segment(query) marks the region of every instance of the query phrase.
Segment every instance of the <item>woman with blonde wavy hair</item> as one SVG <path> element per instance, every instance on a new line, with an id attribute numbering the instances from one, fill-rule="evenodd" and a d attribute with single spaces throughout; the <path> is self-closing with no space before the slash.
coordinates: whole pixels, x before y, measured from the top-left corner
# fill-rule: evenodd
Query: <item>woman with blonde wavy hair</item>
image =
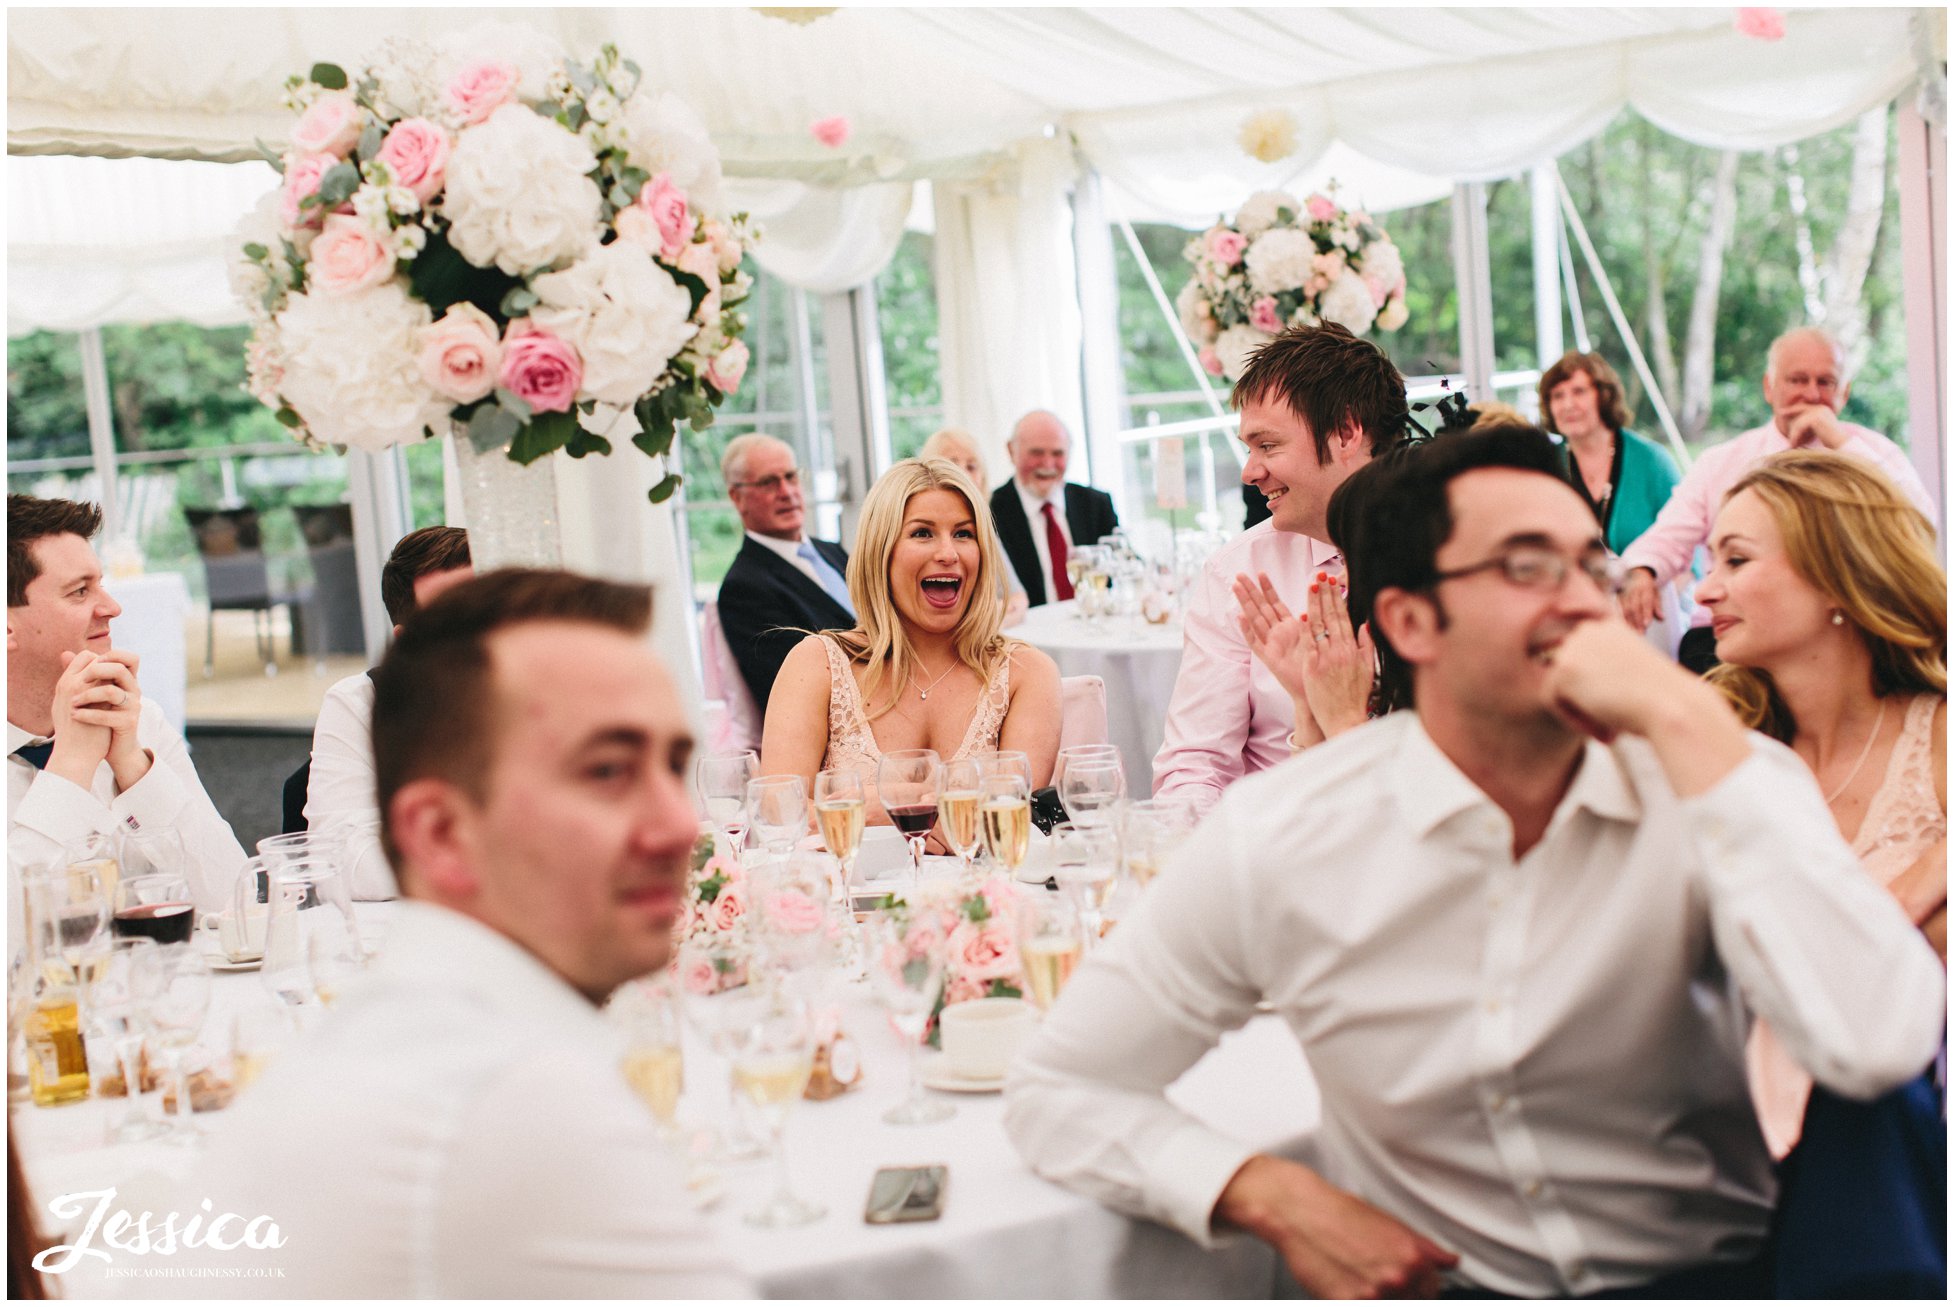
<path id="1" fill-rule="evenodd" d="M 961 468 L 980 492 L 988 488 L 988 479 L 980 449 L 974 436 L 961 428 L 942 428 L 928 437 L 916 455 L 923 461 L 939 458 L 949 461 Z M 1028 612 L 1028 597 L 1014 570 L 1007 566 L 999 569 L 998 584 L 1005 596 L 1004 626 L 1015 626 Z"/>
<path id="2" fill-rule="evenodd" d="M 854 765 L 872 772 L 884 751 L 932 748 L 946 761 L 989 749 L 1023 750 L 1030 760 L 1034 786 L 1048 785 L 1058 746 L 1060 705 L 1058 669 L 1047 654 L 1002 634 L 1005 602 L 995 581 L 1004 564 L 986 499 L 960 468 L 943 459 L 897 462 L 869 489 L 846 576 L 859 624 L 855 629 L 811 634 L 791 651 L 773 688 L 763 732 L 763 772 L 814 776 L 818 769 Z M 871 811 L 871 821 L 888 821 L 878 806 Z"/>
<path id="3" fill-rule="evenodd" d="M 1825 451 L 1790 451 L 1770 457 L 1730 489 L 1709 541 L 1713 567 L 1696 594 L 1709 610 L 1720 665 L 1710 675 L 1748 724 L 1790 745 L 1811 768 L 1839 827 L 1869 875 L 1888 889 L 1946 959 L 1946 577 L 1936 558 L 1932 526 L 1893 482 L 1863 461 Z M 1753 1093 L 1773 1154 L 1781 1157 L 1796 1141 L 1811 1083 L 1760 1021 L 1749 1049 Z"/>

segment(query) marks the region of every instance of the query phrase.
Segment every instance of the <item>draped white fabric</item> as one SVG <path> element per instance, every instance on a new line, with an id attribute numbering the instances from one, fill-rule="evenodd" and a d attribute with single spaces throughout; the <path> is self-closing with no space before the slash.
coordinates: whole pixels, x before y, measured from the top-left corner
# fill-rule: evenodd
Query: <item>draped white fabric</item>
<path id="1" fill-rule="evenodd" d="M 730 179 L 726 188 L 729 207 L 749 212 L 762 225 L 763 239 L 754 251 L 755 259 L 765 271 L 812 294 L 844 291 L 867 283 L 888 263 L 902 237 L 914 189 L 910 182 L 881 182 L 846 188 L 812 185 L 792 180 Z"/>

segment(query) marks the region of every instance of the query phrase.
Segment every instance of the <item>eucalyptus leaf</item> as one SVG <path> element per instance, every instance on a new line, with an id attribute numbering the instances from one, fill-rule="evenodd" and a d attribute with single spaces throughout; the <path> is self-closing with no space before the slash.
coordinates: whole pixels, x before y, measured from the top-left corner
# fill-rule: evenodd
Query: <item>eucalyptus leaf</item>
<path id="1" fill-rule="evenodd" d="M 578 425 L 565 447 L 567 453 L 574 458 L 582 458 L 590 454 L 609 455 L 612 451 L 612 445 L 608 440 Z"/>
<path id="2" fill-rule="evenodd" d="M 508 446 L 522 426 L 521 420 L 494 405 L 484 405 L 469 419 L 467 426 L 468 439 L 479 453 L 491 453 Z"/>
<path id="3" fill-rule="evenodd" d="M 357 147 L 358 156 L 363 159 L 370 159 L 376 157 L 384 140 L 384 133 L 379 121 L 367 123 L 361 134 Z"/>
<path id="4" fill-rule="evenodd" d="M 249 259 L 253 261 L 263 261 L 268 257 L 269 251 L 264 245 L 254 242 L 245 244 L 242 248 L 242 253 Z"/>
<path id="5" fill-rule="evenodd" d="M 347 74 L 337 65 L 322 62 L 314 64 L 309 75 L 311 81 L 329 90 L 343 90 L 348 86 Z"/>
<path id="6" fill-rule="evenodd" d="M 360 179 L 357 168 L 350 163 L 342 161 L 326 171 L 320 181 L 317 197 L 319 204 L 335 207 L 347 201 L 359 187 Z"/>
<path id="7" fill-rule="evenodd" d="M 674 424 L 670 418 L 657 419 L 648 423 L 640 413 L 640 423 L 646 428 L 632 438 L 632 444 L 651 457 L 664 457 L 672 448 L 676 433 Z"/>
<path id="8" fill-rule="evenodd" d="M 495 393 L 496 400 L 502 408 L 513 414 L 520 421 L 528 421 L 532 415 L 532 409 L 526 401 L 505 387 L 498 387 Z"/>
<path id="9" fill-rule="evenodd" d="M 691 303 L 689 313 L 696 313 L 708 293 L 708 288 L 704 280 L 693 274 L 679 269 L 665 268 L 673 280 L 688 290 L 691 296 Z"/>
<path id="10" fill-rule="evenodd" d="M 282 406 L 276 412 L 275 417 L 280 423 L 288 428 L 296 429 L 302 425 L 302 420 L 296 412 L 288 406 Z"/>
<path id="11" fill-rule="evenodd" d="M 260 155 L 282 176 L 286 170 L 282 155 L 270 147 L 261 139 L 254 139 L 254 145 Z"/>
<path id="12" fill-rule="evenodd" d="M 504 316 L 513 319 L 524 315 L 537 304 L 538 298 L 534 291 L 523 285 L 519 284 L 510 289 L 502 298 L 499 306 Z"/>
<path id="13" fill-rule="evenodd" d="M 509 446 L 510 457 L 521 464 L 528 465 L 564 446 L 579 429 L 574 414 L 566 412 L 534 413 L 529 421 L 519 430 Z"/>
<path id="14" fill-rule="evenodd" d="M 677 473 L 669 473 L 648 491 L 648 497 L 651 503 L 656 504 L 663 503 L 672 497 L 683 480 Z"/>

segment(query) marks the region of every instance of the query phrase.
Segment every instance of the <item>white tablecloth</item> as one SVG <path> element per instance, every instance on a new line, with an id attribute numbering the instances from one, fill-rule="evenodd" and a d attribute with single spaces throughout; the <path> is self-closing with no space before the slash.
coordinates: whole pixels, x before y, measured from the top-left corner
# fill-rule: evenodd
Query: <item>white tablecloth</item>
<path id="1" fill-rule="evenodd" d="M 1181 660 L 1182 632 L 1178 619 L 1154 626 L 1137 617 L 1110 617 L 1093 626 L 1077 615 L 1075 600 L 1032 607 L 1022 622 L 1006 631 L 1051 655 L 1063 676 L 1096 675 L 1106 682 L 1110 741 L 1121 749 L 1130 794 L 1140 798 L 1151 792 L 1152 760 L 1163 740 L 1165 718 Z"/>
<path id="2" fill-rule="evenodd" d="M 828 1207 L 824 1219 L 793 1230 L 758 1230 L 741 1219 L 771 1191 L 772 1166 L 762 1162 L 732 1168 L 710 1220 L 732 1256 L 772 1298 L 1267 1297 L 1276 1281 L 1275 1259 L 1267 1246 L 1246 1237 L 1210 1254 L 1167 1228 L 1121 1216 L 1036 1178 L 1019 1159 L 1001 1129 L 1002 1101 L 998 1095 L 944 1095 L 958 1110 L 951 1121 L 917 1128 L 884 1125 L 879 1116 L 907 1093 L 902 1045 L 864 991 L 847 989 L 844 1027 L 861 1047 L 866 1073 L 861 1087 L 833 1101 L 801 1104 L 787 1125 L 787 1148 L 797 1192 Z M 191 1151 L 160 1143 L 104 1146 L 103 1129 L 123 1103 L 92 1100 L 59 1108 L 17 1107 L 12 1125 L 45 1233 L 50 1227 L 45 1203 L 60 1195 L 117 1186 L 119 1206 L 135 1209 L 161 1198 L 194 1161 Z M 1226 1133 L 1255 1146 L 1270 1146 L 1305 1132 L 1316 1120 L 1317 1098 L 1301 1054 L 1284 1025 L 1266 1016 L 1230 1036 L 1169 1091 L 1175 1101 Z M 945 1214 L 936 1222 L 889 1226 L 865 1225 L 862 1212 L 876 1167 L 939 1163 L 950 1168 Z M 725 1067 L 688 1030 L 682 1122 L 718 1121 L 727 1109 Z M 222 1045 L 237 1007 L 266 1000 L 256 972 L 218 976 L 203 1042 Z M 108 1279 L 93 1261 L 60 1278 L 59 1287 L 69 1297 L 141 1295 L 142 1280 Z M 362 903 L 363 934 L 385 920 L 391 905 Z M 229 1114 L 218 1112 L 198 1118 L 212 1132 L 224 1129 Z"/>
<path id="3" fill-rule="evenodd" d="M 140 655 L 138 680 L 143 694 L 161 706 L 173 728 L 182 734 L 186 718 L 186 669 L 185 626 L 191 607 L 190 593 L 181 574 L 155 573 L 134 577 L 106 579 L 105 588 L 122 607 L 122 614 L 110 624 L 114 646 Z"/>

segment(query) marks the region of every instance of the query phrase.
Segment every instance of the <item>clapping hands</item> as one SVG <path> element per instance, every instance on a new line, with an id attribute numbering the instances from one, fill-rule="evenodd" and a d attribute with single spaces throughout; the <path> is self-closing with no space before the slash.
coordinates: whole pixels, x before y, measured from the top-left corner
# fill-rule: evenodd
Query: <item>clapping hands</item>
<path id="1" fill-rule="evenodd" d="M 1309 608 L 1300 616 L 1291 614 L 1266 574 L 1236 576 L 1232 589 L 1240 606 L 1238 624 L 1251 650 L 1271 671 L 1295 702 L 1298 741 L 1311 744 L 1365 722 L 1375 668 L 1374 654 L 1367 625 L 1353 630 L 1341 587 L 1323 572 L 1311 586 Z"/>

